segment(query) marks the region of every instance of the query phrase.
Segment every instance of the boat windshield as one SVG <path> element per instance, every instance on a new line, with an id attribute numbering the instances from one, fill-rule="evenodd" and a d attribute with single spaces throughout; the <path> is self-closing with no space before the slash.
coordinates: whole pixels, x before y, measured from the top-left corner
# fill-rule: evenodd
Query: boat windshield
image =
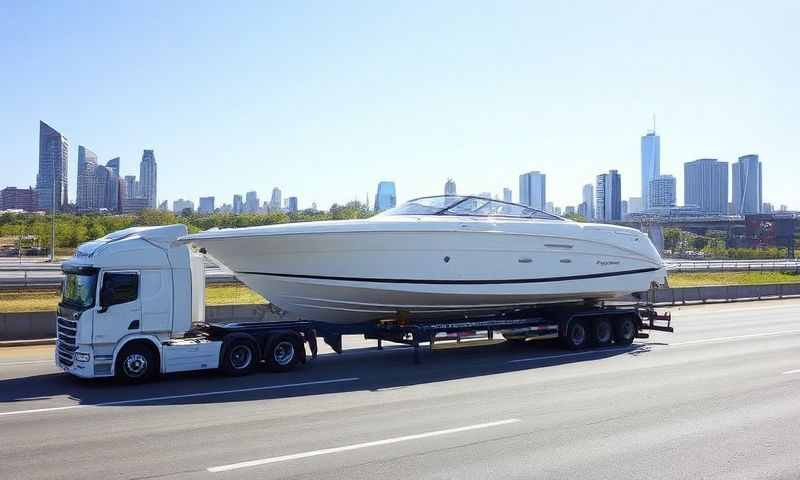
<path id="1" fill-rule="evenodd" d="M 398 215 L 442 215 L 465 216 L 489 216 L 534 219 L 562 220 L 562 218 L 527 206 L 480 197 L 468 196 L 445 196 L 425 197 L 411 200 L 397 207 L 385 211 L 381 215 L 391 216 Z"/>

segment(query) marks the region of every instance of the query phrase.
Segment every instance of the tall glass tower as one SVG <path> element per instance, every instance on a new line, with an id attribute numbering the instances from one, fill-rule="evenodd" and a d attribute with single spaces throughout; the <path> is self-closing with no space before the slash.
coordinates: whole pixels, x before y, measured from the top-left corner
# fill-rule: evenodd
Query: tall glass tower
<path id="1" fill-rule="evenodd" d="M 155 209 L 157 205 L 157 165 L 153 150 L 144 150 L 140 166 L 139 188 L 141 197 L 147 199 L 147 208 Z"/>
<path id="2" fill-rule="evenodd" d="M 653 180 L 660 176 L 660 138 L 654 130 L 641 137 L 641 198 L 645 209 L 651 207 L 649 200 L 650 198 L 650 185 Z"/>
<path id="3" fill-rule="evenodd" d="M 376 212 L 380 212 L 396 206 L 396 194 L 395 183 L 391 181 L 381 181 L 378 185 L 377 193 L 376 194 L 374 207 Z"/>
<path id="4" fill-rule="evenodd" d="M 732 200 L 734 211 L 737 215 L 753 214 L 760 213 L 762 209 L 762 166 L 758 155 L 752 154 L 739 157 L 737 162 L 732 165 Z"/>
<path id="5" fill-rule="evenodd" d="M 91 197 L 93 194 L 91 190 L 93 186 L 92 184 L 95 171 L 97 167 L 97 156 L 95 153 L 84 146 L 79 145 L 78 150 L 78 165 L 77 180 L 76 205 L 79 210 L 85 210 L 93 207 Z"/>
<path id="6" fill-rule="evenodd" d="M 697 206 L 702 212 L 712 214 L 726 214 L 728 199 L 728 163 L 719 161 L 715 159 L 699 159 L 684 164 L 684 205 L 690 205 Z"/>
<path id="7" fill-rule="evenodd" d="M 69 144 L 67 138 L 44 122 L 40 121 L 39 150 L 39 167 L 36 184 L 37 208 L 47 210 L 55 209 L 61 211 L 68 202 L 68 178 Z M 52 204 L 55 199 L 55 206 Z"/>
<path id="8" fill-rule="evenodd" d="M 527 205 L 539 210 L 544 211 L 547 203 L 546 198 L 546 175 L 538 171 L 534 171 L 520 175 L 519 180 L 520 186 L 519 190 L 520 200 L 520 204 Z"/>

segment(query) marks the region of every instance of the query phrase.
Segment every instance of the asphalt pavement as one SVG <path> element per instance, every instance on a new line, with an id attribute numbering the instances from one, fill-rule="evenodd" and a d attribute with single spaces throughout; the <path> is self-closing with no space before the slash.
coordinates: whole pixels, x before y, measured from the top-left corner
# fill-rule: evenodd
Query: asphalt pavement
<path id="1" fill-rule="evenodd" d="M 377 351 L 372 344 L 350 337 L 344 355 L 326 354 L 286 375 L 262 372 L 246 377 L 228 378 L 212 372 L 175 375 L 147 385 L 123 386 L 110 381 L 81 381 L 59 372 L 51 363 L 51 347 L 0 348 L 0 479 L 66 478 L 183 479 L 276 478 L 329 479 L 419 478 L 620 479 L 800 479 L 800 300 L 786 300 L 672 308 L 676 334 L 658 332 L 628 348 L 609 348 L 601 351 L 568 352 L 551 343 L 517 346 L 505 344 L 428 353 L 421 365 L 413 365 L 409 348 L 398 347 Z"/>

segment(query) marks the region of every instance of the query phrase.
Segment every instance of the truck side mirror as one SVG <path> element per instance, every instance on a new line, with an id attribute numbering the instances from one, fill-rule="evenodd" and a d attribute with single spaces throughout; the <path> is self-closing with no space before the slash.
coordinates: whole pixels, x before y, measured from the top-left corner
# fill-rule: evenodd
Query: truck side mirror
<path id="1" fill-rule="evenodd" d="M 99 313 L 103 313 L 107 311 L 113 300 L 113 288 L 109 285 L 105 285 L 101 288 L 100 295 L 100 300 L 99 304 L 100 308 L 98 311 Z"/>

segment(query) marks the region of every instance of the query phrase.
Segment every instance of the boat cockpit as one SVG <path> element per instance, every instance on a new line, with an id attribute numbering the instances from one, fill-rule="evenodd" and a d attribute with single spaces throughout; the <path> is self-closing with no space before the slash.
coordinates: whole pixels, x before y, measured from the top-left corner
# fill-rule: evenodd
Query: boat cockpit
<path id="1" fill-rule="evenodd" d="M 422 197 L 410 200 L 396 207 L 384 211 L 379 215 L 386 216 L 409 215 L 440 215 L 463 216 L 496 217 L 501 217 L 527 219 L 565 220 L 561 217 L 547 213 L 524 205 L 475 196 L 445 195 Z"/>

